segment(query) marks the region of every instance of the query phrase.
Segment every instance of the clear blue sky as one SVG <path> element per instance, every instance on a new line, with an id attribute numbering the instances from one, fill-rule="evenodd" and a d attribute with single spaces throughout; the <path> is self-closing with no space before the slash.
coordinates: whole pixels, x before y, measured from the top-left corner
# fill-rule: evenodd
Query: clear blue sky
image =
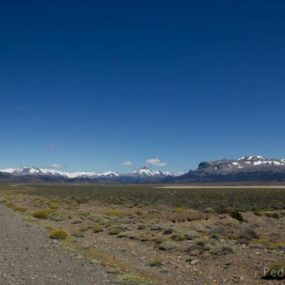
<path id="1" fill-rule="evenodd" d="M 159 167 L 164 170 L 185 171 L 196 166 L 200 161 L 222 158 L 234 158 L 249 154 L 261 154 L 271 157 L 285 157 L 285 16 L 285 1 L 236 1 L 232 0 L 216 1 L 117 1 L 10 0 L 1 2 L 0 19 L 0 132 L 0 167 L 61 165 L 66 170 L 114 170 L 126 172 L 135 167 L 144 165 L 147 159 L 158 158 L 168 165 Z M 132 160 L 133 166 L 122 166 L 121 162 Z"/>

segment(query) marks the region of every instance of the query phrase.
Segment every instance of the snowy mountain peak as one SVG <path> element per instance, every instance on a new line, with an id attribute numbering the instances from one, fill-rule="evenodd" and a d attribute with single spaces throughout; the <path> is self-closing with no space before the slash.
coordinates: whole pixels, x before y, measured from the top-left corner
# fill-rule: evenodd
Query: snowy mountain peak
<path id="1" fill-rule="evenodd" d="M 258 155 L 256 156 L 249 156 L 243 157 L 237 160 L 240 164 L 241 163 L 253 166 L 265 165 L 285 166 L 285 160 L 283 159 L 269 159 L 263 156 Z"/>
<path id="2" fill-rule="evenodd" d="M 207 162 L 201 162 L 198 168 L 199 170 L 214 171 L 229 171 L 231 172 L 237 170 L 243 170 L 256 169 L 256 167 L 263 168 L 273 167 L 277 166 L 284 167 L 285 165 L 285 160 L 283 159 L 277 160 L 279 159 L 269 159 L 263 156 L 258 155 L 254 156 L 250 156 L 244 156 L 236 160 L 222 160 Z"/>
<path id="3" fill-rule="evenodd" d="M 34 167 L 25 167 L 17 169 L 12 173 L 15 175 L 22 175 L 20 176 L 28 175 L 32 175 L 43 174 L 43 173 L 40 168 Z"/>
<path id="4" fill-rule="evenodd" d="M 164 177 L 162 176 L 173 176 L 173 174 L 171 172 L 167 171 L 163 172 L 158 170 L 152 170 L 145 166 L 141 168 L 134 171 L 133 172 L 132 174 L 138 176 L 147 176 L 151 177 L 158 176 Z"/>
<path id="5" fill-rule="evenodd" d="M 169 171 L 164 171 L 162 172 L 164 176 L 176 176 L 176 175 Z M 180 175 L 180 174 L 179 173 L 179 175 Z"/>
<path id="6" fill-rule="evenodd" d="M 259 155 L 252 156 L 254 155 L 250 156 L 244 156 L 238 159 L 238 161 L 258 161 L 260 160 L 263 161 L 268 159 L 263 156 Z"/>
<path id="7" fill-rule="evenodd" d="M 133 172 L 134 175 L 143 176 L 154 176 L 159 174 L 159 172 L 155 171 L 154 171 L 150 169 L 145 166 L 141 168 L 134 171 Z"/>
<path id="8" fill-rule="evenodd" d="M 108 171 L 103 173 L 98 173 L 97 176 L 100 177 L 118 177 L 121 175 L 117 172 L 112 171 Z"/>

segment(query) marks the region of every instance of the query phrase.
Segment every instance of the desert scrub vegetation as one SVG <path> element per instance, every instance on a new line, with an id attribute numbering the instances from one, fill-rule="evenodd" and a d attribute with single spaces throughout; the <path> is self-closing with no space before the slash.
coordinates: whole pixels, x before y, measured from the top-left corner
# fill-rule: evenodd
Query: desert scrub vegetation
<path id="1" fill-rule="evenodd" d="M 149 260 L 147 264 L 149 265 L 147 266 L 154 267 L 161 267 L 163 265 L 161 260 L 157 258 L 152 258 L 154 259 Z"/>
<path id="2" fill-rule="evenodd" d="M 118 225 L 114 225 L 110 227 L 109 226 L 108 233 L 110 235 L 118 235 L 122 232 L 126 230 L 126 228 L 122 226 Z"/>
<path id="3" fill-rule="evenodd" d="M 187 209 L 184 208 L 186 207 L 178 206 L 176 207 L 175 207 L 173 211 L 175 212 L 179 212 L 177 213 L 182 212 L 183 212 Z"/>
<path id="4" fill-rule="evenodd" d="M 79 250 L 82 254 L 100 262 L 107 267 L 115 265 L 122 272 L 148 273 L 146 276 L 158 277 L 173 278 L 177 275 L 178 279 L 169 284 L 190 284 L 193 276 L 197 276 L 190 270 L 195 269 L 202 271 L 213 261 L 220 262 L 219 266 L 211 264 L 213 270 L 239 270 L 241 258 L 246 256 L 246 266 L 257 266 L 264 263 L 266 256 L 270 256 L 280 258 L 285 249 L 284 234 L 285 200 L 285 189 L 175 189 L 157 189 L 147 185 L 140 186 L 86 185 L 37 185 L 31 190 L 16 190 L 18 194 L 14 194 L 5 198 L 12 208 L 16 206 L 27 208 L 26 215 L 32 221 L 45 226 L 49 224 L 48 234 L 57 229 L 62 229 L 67 235 L 64 244 Z M 146 284 L 130 276 L 126 276 L 117 284 Z M 37 221 L 32 217 L 32 213 L 47 211 L 43 221 Z M 188 279 L 189 283 L 180 282 L 179 277 L 185 275 Z M 227 265 L 227 260 L 231 260 L 236 266 Z M 52 238 L 62 239 L 62 235 L 56 235 Z M 229 278 L 227 284 L 233 284 Z M 213 284 L 206 281 L 202 284 Z M 21 192 L 25 195 L 17 197 Z M 163 282 L 157 284 L 168 284 Z"/>
<path id="5" fill-rule="evenodd" d="M 262 237 L 260 238 L 251 240 L 250 244 L 252 248 L 253 247 L 261 248 L 274 249 L 278 249 L 285 250 L 285 242 L 275 242 L 266 237 Z"/>
<path id="6" fill-rule="evenodd" d="M 51 213 L 51 211 L 49 210 L 39 210 L 41 211 L 36 211 L 32 213 L 32 215 L 34 218 L 41 219 L 48 219 L 48 218 Z"/>
<path id="7" fill-rule="evenodd" d="M 63 240 L 67 238 L 68 237 L 68 233 L 62 229 L 56 229 L 52 230 L 49 237 L 52 239 L 56 239 Z"/>
<path id="8" fill-rule="evenodd" d="M 48 205 L 49 208 L 55 210 L 59 208 L 60 206 L 60 202 L 58 201 L 51 200 L 53 201 L 49 201 L 47 205 Z"/>
<path id="9" fill-rule="evenodd" d="M 122 231 L 124 232 L 120 232 L 118 235 L 119 238 L 128 238 L 134 240 L 140 240 L 140 238 L 141 236 L 135 232 L 133 231 Z"/>
<path id="10" fill-rule="evenodd" d="M 103 232 L 104 229 L 102 225 L 98 224 L 95 224 L 92 228 L 94 233 L 98 233 Z"/>
<path id="11" fill-rule="evenodd" d="M 175 231 L 171 234 L 170 238 L 175 241 L 183 241 L 187 240 L 187 236 L 185 232 L 177 231 Z"/>
<path id="12" fill-rule="evenodd" d="M 244 222 L 245 221 L 242 214 L 239 210 L 236 209 L 230 212 L 231 217 L 241 222 Z"/>
<path id="13" fill-rule="evenodd" d="M 276 189 L 262 188 L 256 189 L 252 188 L 244 189 L 231 188 L 213 189 L 161 189 L 148 185 L 77 185 L 34 185 L 27 189 L 21 185 L 13 185 L 13 194 L 22 194 L 35 197 L 35 201 L 40 208 L 47 202 L 46 198 L 63 201 L 64 199 L 69 200 L 73 203 L 78 205 L 86 203 L 91 200 L 95 200 L 100 201 L 106 205 L 118 205 L 115 201 L 120 201 L 121 204 L 142 205 L 145 207 L 149 205 L 166 205 L 174 208 L 178 205 L 187 209 L 196 209 L 203 210 L 210 208 L 220 211 L 229 207 L 246 211 L 256 211 L 263 209 L 275 210 L 284 208 L 285 194 L 284 189 Z"/>
<path id="14" fill-rule="evenodd" d="M 107 216 L 116 217 L 123 217 L 127 215 L 124 211 L 120 210 L 109 210 L 105 212 L 106 217 Z"/>
<path id="15" fill-rule="evenodd" d="M 79 216 L 83 218 L 87 218 L 90 214 L 90 212 L 86 211 L 80 211 L 79 214 Z"/>
<path id="16" fill-rule="evenodd" d="M 85 225 L 80 227 L 79 230 L 81 232 L 86 232 L 90 230 L 93 230 L 93 225 L 89 224 L 90 225 Z"/>
<path id="17" fill-rule="evenodd" d="M 175 250 L 179 249 L 180 245 L 179 247 L 179 243 L 175 242 L 176 241 L 167 240 L 163 242 L 159 245 L 158 249 L 159 248 L 160 250 L 167 251 Z"/>
<path id="18" fill-rule="evenodd" d="M 26 212 L 27 208 L 25 207 L 19 206 L 15 206 L 14 210 L 18 212 L 22 212 L 22 213 Z"/>
<path id="19" fill-rule="evenodd" d="M 18 212 L 22 212 L 22 213 L 26 212 L 27 208 L 25 207 L 23 207 L 12 202 L 7 200 L 2 200 L 2 203 L 6 205 L 8 207 Z"/>

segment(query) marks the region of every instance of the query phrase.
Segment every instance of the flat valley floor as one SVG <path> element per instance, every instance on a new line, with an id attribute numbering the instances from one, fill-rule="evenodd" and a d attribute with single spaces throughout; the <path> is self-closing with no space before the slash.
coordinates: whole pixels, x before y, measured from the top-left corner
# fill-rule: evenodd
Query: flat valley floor
<path id="1" fill-rule="evenodd" d="M 66 284 L 70 285 L 85 284 L 124 284 L 129 285 L 166 284 L 284 284 L 285 250 L 285 186 L 261 186 L 257 187 L 241 186 L 195 186 L 111 185 L 46 185 L 8 184 L 0 186 L 0 245 L 0 285 L 17 284 Z"/>

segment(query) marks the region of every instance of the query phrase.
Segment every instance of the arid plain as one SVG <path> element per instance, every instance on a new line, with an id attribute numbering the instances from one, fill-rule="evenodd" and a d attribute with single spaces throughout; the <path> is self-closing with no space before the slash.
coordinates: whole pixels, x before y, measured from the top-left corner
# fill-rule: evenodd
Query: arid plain
<path id="1" fill-rule="evenodd" d="M 0 198 L 1 202 L 21 215 L 23 222 L 44 229 L 46 233 L 46 238 L 71 251 L 90 260 L 94 266 L 101 266 L 110 278 L 110 284 L 282 284 L 282 271 L 285 261 L 285 186 L 260 186 L 256 187 L 242 186 L 187 186 L 179 187 L 162 185 L 158 187 L 150 185 L 43 185 L 7 184 L 1 185 Z"/>

